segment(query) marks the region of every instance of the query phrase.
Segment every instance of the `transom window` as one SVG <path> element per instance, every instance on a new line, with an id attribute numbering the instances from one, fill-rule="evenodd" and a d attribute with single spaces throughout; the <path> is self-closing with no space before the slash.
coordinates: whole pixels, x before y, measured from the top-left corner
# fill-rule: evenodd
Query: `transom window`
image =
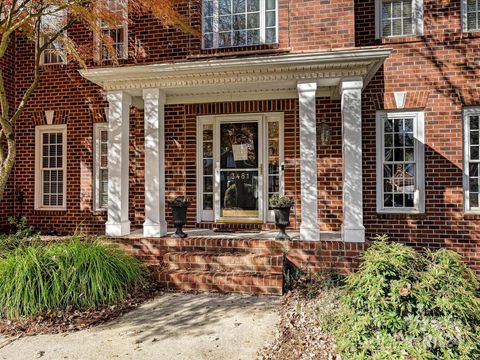
<path id="1" fill-rule="evenodd" d="M 465 212 L 480 212 L 480 128 L 480 108 L 470 108 L 464 110 L 464 182 L 465 204 Z"/>
<path id="2" fill-rule="evenodd" d="M 418 212 L 423 211 L 423 184 L 424 162 L 423 155 L 424 151 L 423 142 L 423 113 L 379 113 L 377 119 L 377 211 L 382 212 Z"/>
<path id="3" fill-rule="evenodd" d="M 35 209 L 58 210 L 66 210 L 66 125 L 47 125 L 45 126 L 37 126 L 36 131 L 36 185 Z"/>
<path id="4" fill-rule="evenodd" d="M 462 0 L 463 4 L 464 22 L 464 29 L 467 31 L 480 31 L 480 0 Z"/>
<path id="5" fill-rule="evenodd" d="M 377 38 L 382 37 L 389 37 L 415 35 L 422 35 L 423 29 L 423 0 L 376 0 L 377 4 Z"/>
<path id="6" fill-rule="evenodd" d="M 275 43 L 277 42 L 277 0 L 203 0 L 203 46 L 205 49 L 212 48 L 220 48 L 253 45 Z"/>
<path id="7" fill-rule="evenodd" d="M 94 209 L 97 210 L 106 209 L 108 205 L 108 127 L 107 123 L 99 123 L 94 125 Z"/>
<path id="8" fill-rule="evenodd" d="M 128 57 L 128 48 L 127 44 L 128 34 L 128 0 L 106 0 L 106 6 L 112 14 L 112 16 L 117 23 L 115 26 L 105 22 L 101 22 L 100 26 L 101 26 L 103 36 L 111 41 L 110 45 L 112 46 L 116 56 L 119 59 L 124 59 Z M 101 45 L 101 60 L 111 60 L 112 58 L 111 49 L 110 52 L 107 45 L 104 41 Z"/>

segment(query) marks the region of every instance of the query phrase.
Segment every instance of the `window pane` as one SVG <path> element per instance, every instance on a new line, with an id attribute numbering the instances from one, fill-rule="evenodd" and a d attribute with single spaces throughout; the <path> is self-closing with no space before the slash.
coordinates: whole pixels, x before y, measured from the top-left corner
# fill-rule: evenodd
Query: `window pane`
<path id="1" fill-rule="evenodd" d="M 382 16 L 382 36 L 397 36 L 413 34 L 413 19 L 414 15 L 413 10 L 413 0 L 384 0 L 382 8 L 383 13 Z"/>
<path id="2" fill-rule="evenodd" d="M 265 0 L 265 5 L 261 7 L 261 0 L 209 0 L 204 2 L 203 19 L 203 44 L 204 48 L 256 45 L 262 43 L 275 43 L 277 40 L 277 23 L 276 0 Z"/>
<path id="3" fill-rule="evenodd" d="M 213 195 L 211 194 L 204 194 L 203 197 L 203 209 L 206 210 L 213 210 Z"/>
<path id="4" fill-rule="evenodd" d="M 414 202 L 413 196 L 416 188 L 415 165 L 415 153 L 413 129 L 413 118 L 404 119 L 398 118 L 396 119 L 384 119 L 383 123 L 384 135 L 384 145 L 386 145 L 383 150 L 384 154 L 383 175 L 384 207 L 412 207 Z"/>

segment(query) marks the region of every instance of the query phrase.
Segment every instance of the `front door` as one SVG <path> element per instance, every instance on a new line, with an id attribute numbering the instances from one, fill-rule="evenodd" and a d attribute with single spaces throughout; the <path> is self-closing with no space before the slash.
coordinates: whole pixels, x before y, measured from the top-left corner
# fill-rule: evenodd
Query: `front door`
<path id="1" fill-rule="evenodd" d="M 219 146 L 217 148 L 217 178 L 215 182 L 219 184 L 217 188 L 218 194 L 217 199 L 216 220 L 232 222 L 239 221 L 261 221 L 263 212 L 262 189 L 263 182 L 262 169 L 262 133 L 261 122 L 257 120 L 242 120 L 236 121 L 218 121 Z"/>
<path id="2" fill-rule="evenodd" d="M 203 116 L 198 118 L 197 143 L 197 222 L 263 223 L 273 221 L 273 212 L 268 205 L 268 199 L 275 194 L 283 193 L 283 113 L 269 113 L 267 114 L 242 114 L 227 116 Z"/>

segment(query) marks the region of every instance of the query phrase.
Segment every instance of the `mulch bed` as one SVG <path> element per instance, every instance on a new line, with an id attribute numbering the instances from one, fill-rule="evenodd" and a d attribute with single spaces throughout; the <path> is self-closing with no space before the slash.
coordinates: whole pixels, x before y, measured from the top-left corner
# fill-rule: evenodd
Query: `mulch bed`
<path id="1" fill-rule="evenodd" d="M 45 334 L 52 334 L 79 331 L 113 320 L 157 296 L 161 291 L 157 282 L 150 281 L 143 286 L 132 291 L 124 301 L 116 305 L 87 310 L 77 310 L 72 308 L 64 310 L 49 311 L 42 315 L 31 318 L 24 318 L 12 320 L 8 319 L 0 319 L 0 333 L 7 336 L 19 337 L 23 336 Z"/>
<path id="2" fill-rule="evenodd" d="M 321 283 L 313 284 L 304 280 L 282 298 L 282 302 L 279 310 L 280 320 L 279 328 L 277 329 L 274 341 L 258 353 L 258 359 L 265 360 L 305 360 L 309 359 L 324 360 L 340 359 L 336 354 L 336 345 L 333 336 L 324 329 L 324 318 L 338 307 L 339 291 L 337 287 L 324 287 Z"/>

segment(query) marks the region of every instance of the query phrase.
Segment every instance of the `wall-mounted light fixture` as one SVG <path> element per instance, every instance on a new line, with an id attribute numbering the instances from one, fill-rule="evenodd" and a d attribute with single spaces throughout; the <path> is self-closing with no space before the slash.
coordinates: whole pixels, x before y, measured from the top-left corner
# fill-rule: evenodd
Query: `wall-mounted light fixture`
<path id="1" fill-rule="evenodd" d="M 326 146 L 330 145 L 332 133 L 331 135 L 331 127 L 327 124 L 323 122 L 318 126 L 317 131 L 317 144 L 321 146 Z"/>

